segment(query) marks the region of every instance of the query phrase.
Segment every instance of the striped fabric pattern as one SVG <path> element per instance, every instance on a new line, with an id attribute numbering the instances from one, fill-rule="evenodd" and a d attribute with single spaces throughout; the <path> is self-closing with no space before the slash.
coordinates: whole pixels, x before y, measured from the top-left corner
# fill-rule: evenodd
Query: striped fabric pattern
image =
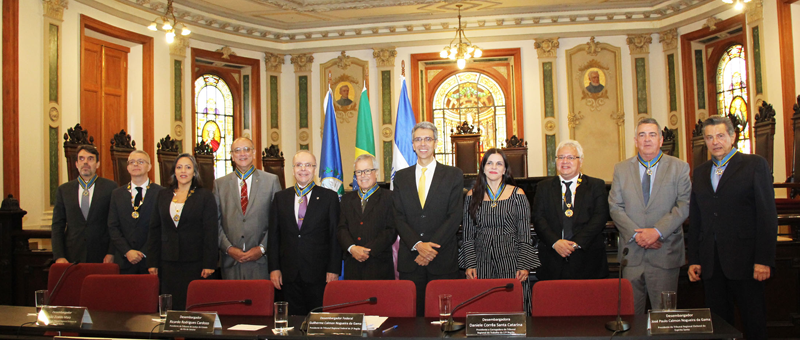
<path id="1" fill-rule="evenodd" d="M 490 201 L 484 201 L 477 215 L 477 221 L 471 218 L 468 211 L 469 204 L 473 197 L 467 195 L 464 202 L 463 229 L 464 241 L 459 253 L 459 264 L 461 268 L 476 268 L 478 279 L 490 279 L 515 278 L 517 270 L 531 270 L 541 266 L 537 251 L 533 245 L 530 230 L 530 206 L 526 197 L 514 188 L 514 193 L 507 199 L 497 201 L 497 206 L 492 209 Z M 524 293 L 525 309 L 530 314 L 531 287 L 529 280 L 522 283 Z"/>

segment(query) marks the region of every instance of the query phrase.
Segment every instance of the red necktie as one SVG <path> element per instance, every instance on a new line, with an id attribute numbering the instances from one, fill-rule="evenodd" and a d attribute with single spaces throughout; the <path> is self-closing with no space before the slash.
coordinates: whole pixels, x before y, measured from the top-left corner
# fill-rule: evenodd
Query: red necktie
<path id="1" fill-rule="evenodd" d="M 246 212 L 247 207 L 248 203 L 247 186 L 247 185 L 245 181 L 243 181 L 241 187 L 241 196 L 240 198 L 242 211 L 244 215 Z"/>

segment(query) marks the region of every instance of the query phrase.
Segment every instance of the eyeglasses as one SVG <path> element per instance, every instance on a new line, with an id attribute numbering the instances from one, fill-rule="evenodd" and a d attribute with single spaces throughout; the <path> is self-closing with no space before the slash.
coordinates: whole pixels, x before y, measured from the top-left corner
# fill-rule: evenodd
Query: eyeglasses
<path id="1" fill-rule="evenodd" d="M 417 137 L 413 139 L 414 144 L 415 143 L 419 143 L 424 141 L 426 143 L 430 143 L 436 140 L 435 138 L 429 137 Z"/>
<path id="2" fill-rule="evenodd" d="M 250 153 L 253 149 L 254 148 L 246 147 L 239 147 L 241 148 L 236 148 L 231 151 L 232 155 L 233 154 Z"/>
<path id="3" fill-rule="evenodd" d="M 577 157 L 570 155 L 566 156 L 557 156 L 557 160 L 562 161 L 570 161 L 570 162 L 581 158 L 582 157 Z"/>
<path id="4" fill-rule="evenodd" d="M 130 160 L 126 163 L 129 165 L 140 165 L 149 164 L 149 161 L 140 159 L 138 160 Z"/>
<path id="5" fill-rule="evenodd" d="M 305 169 L 309 168 L 312 169 L 316 167 L 316 164 L 306 163 L 297 163 L 292 166 L 295 168 Z"/>
<path id="6" fill-rule="evenodd" d="M 379 169 L 367 169 L 363 170 L 358 170 L 354 171 L 354 174 L 357 176 L 368 176 L 372 174 L 374 172 L 378 170 Z"/>

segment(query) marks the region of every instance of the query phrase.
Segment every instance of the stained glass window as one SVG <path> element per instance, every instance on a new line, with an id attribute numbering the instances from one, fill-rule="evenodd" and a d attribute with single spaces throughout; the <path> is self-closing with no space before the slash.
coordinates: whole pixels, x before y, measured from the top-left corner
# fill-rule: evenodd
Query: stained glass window
<path id="1" fill-rule="evenodd" d="M 739 127 L 741 130 L 737 147 L 739 151 L 746 153 L 751 153 L 750 129 L 749 122 L 749 115 L 747 109 L 747 65 L 743 45 L 734 45 L 727 49 L 721 58 L 717 68 L 717 100 L 718 114 L 726 116 L 729 114 L 734 114 L 742 124 Z"/>
<path id="2" fill-rule="evenodd" d="M 212 146 L 215 158 L 215 178 L 221 177 L 232 171 L 229 153 L 230 147 L 233 141 L 233 99 L 230 89 L 225 81 L 219 77 L 211 74 L 205 74 L 195 79 L 196 129 L 196 142 L 204 141 Z"/>
<path id="3" fill-rule="evenodd" d="M 433 98 L 433 122 L 439 131 L 436 153 L 437 161 L 444 164 L 453 165 L 453 152 L 450 139 L 451 131 L 465 121 L 476 129 L 480 128 L 481 135 L 480 142 L 481 157 L 483 151 L 495 147 L 501 147 L 506 138 L 506 107 L 505 96 L 502 89 L 495 80 L 488 75 L 476 72 L 462 72 L 453 75 L 448 78 L 437 88 Z"/>

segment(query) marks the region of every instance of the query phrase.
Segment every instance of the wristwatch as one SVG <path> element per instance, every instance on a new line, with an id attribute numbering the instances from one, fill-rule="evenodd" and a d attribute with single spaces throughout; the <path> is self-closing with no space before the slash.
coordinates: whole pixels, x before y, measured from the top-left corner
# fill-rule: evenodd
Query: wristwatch
<path id="1" fill-rule="evenodd" d="M 263 257 L 266 253 L 266 250 L 264 246 L 263 245 L 259 245 L 260 251 L 261 249 L 261 251 Z"/>

